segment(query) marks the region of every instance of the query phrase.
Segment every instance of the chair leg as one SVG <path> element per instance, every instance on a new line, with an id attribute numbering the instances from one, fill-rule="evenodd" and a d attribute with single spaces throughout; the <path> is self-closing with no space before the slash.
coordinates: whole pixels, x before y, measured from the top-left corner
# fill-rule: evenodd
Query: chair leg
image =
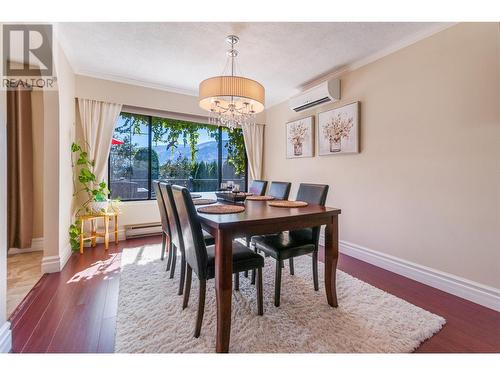
<path id="1" fill-rule="evenodd" d="M 250 236 L 246 236 L 246 246 L 249 247 L 250 247 L 251 238 Z"/>
<path id="2" fill-rule="evenodd" d="M 234 273 L 234 290 L 237 291 L 239 290 L 239 273 Z"/>
<path id="3" fill-rule="evenodd" d="M 251 285 L 255 285 L 256 281 L 256 271 L 254 268 L 252 271 L 251 281 Z"/>
<path id="4" fill-rule="evenodd" d="M 281 282 L 282 266 L 282 262 L 277 260 L 276 264 L 275 285 L 275 292 L 274 303 L 276 307 L 280 307 L 280 300 Z"/>
<path id="5" fill-rule="evenodd" d="M 163 231 L 162 233 L 162 243 L 161 260 L 163 261 L 165 257 L 166 245 L 166 235 Z"/>
<path id="6" fill-rule="evenodd" d="M 258 315 L 263 315 L 263 284 L 262 273 L 262 269 L 261 267 L 257 269 L 257 299 Z M 253 272 L 255 273 L 255 269 Z"/>
<path id="7" fill-rule="evenodd" d="M 171 267 L 173 253 L 172 248 L 173 250 L 173 245 L 170 241 L 170 238 L 169 238 L 166 244 L 167 250 L 167 258 L 168 256 L 167 265 L 166 271 L 169 271 Z"/>
<path id="8" fill-rule="evenodd" d="M 188 305 L 190 294 L 191 285 L 192 277 L 192 268 L 187 263 L 186 275 L 183 304 L 182 307 L 184 310 Z"/>
<path id="9" fill-rule="evenodd" d="M 314 251 L 312 257 L 313 277 L 314 290 L 317 291 L 319 290 L 318 275 L 318 255 L 317 251 Z"/>
<path id="10" fill-rule="evenodd" d="M 200 280 L 199 294 L 198 307 L 197 317 L 194 335 L 195 338 L 198 338 L 200 335 L 202 324 L 204 312 L 205 305 L 206 285 L 206 280 Z"/>
<path id="11" fill-rule="evenodd" d="M 185 256 L 183 253 L 181 256 L 181 264 L 180 279 L 179 286 L 178 295 L 182 295 L 183 293 L 185 277 L 186 269 L 186 265 Z"/>
<path id="12" fill-rule="evenodd" d="M 293 258 L 289 258 L 289 265 L 290 271 L 290 275 L 294 275 L 294 262 Z"/>
<path id="13" fill-rule="evenodd" d="M 248 278 L 248 271 L 244 271 L 244 277 L 247 278 Z"/>
<path id="14" fill-rule="evenodd" d="M 283 261 L 279 261 L 281 268 L 285 268 L 284 263 Z"/>
<path id="15" fill-rule="evenodd" d="M 177 251 L 176 247 L 174 246 L 172 246 L 170 250 L 172 253 L 172 261 L 170 271 L 170 279 L 172 279 L 174 277 L 176 265 Z"/>

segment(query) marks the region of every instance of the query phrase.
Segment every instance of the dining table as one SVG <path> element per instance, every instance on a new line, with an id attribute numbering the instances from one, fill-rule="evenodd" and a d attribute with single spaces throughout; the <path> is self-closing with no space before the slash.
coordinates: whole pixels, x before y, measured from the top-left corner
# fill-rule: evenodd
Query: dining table
<path id="1" fill-rule="evenodd" d="M 239 213 L 225 214 L 210 214 L 198 213 L 199 218 L 202 228 L 215 238 L 215 281 L 217 313 L 216 346 L 216 352 L 225 353 L 229 352 L 231 325 L 232 283 L 232 242 L 237 238 L 255 235 L 270 234 L 284 231 L 321 226 L 325 225 L 324 260 L 324 281 L 326 296 L 326 302 L 333 307 L 338 307 L 336 288 L 336 273 L 338 257 L 338 216 L 341 212 L 341 209 L 311 204 L 304 207 L 290 208 L 269 206 L 268 201 L 254 201 L 246 200 L 240 203 L 218 202 L 224 204 L 236 204 L 245 206 L 245 210 Z M 200 193 L 205 199 L 216 199 L 215 193 Z"/>

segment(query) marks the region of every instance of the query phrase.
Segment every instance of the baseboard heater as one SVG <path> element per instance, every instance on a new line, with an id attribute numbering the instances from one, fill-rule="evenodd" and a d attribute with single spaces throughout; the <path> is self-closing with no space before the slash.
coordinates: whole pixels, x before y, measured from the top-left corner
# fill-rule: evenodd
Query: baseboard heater
<path id="1" fill-rule="evenodd" d="M 161 223 L 146 223 L 144 224 L 139 224 L 129 225 L 125 226 L 125 235 L 126 239 L 141 237 L 157 235 L 162 233 L 162 228 Z"/>

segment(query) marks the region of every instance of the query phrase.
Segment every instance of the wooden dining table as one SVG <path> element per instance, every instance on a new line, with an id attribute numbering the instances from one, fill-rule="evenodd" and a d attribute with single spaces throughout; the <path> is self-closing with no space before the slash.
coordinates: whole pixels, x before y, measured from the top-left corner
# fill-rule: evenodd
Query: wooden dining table
<path id="1" fill-rule="evenodd" d="M 244 212 L 233 214 L 208 214 L 198 213 L 202 227 L 215 238 L 215 280 L 217 313 L 216 352 L 225 353 L 229 351 L 231 324 L 232 285 L 232 243 L 234 239 L 243 237 L 325 225 L 324 278 L 327 303 L 333 307 L 337 307 L 336 280 L 336 272 L 338 257 L 338 215 L 342 213 L 340 209 L 310 204 L 304 207 L 296 208 L 286 208 L 269 206 L 267 201 L 251 201 L 247 200 L 242 204 L 246 207 Z M 216 198 L 214 193 L 200 193 L 203 198 L 212 199 Z M 230 204 L 226 202 L 219 203 Z"/>

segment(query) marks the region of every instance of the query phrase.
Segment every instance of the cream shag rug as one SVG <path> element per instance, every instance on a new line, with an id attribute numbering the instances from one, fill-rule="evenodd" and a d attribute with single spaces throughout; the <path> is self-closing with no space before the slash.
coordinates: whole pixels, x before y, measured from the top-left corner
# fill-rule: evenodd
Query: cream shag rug
<path id="1" fill-rule="evenodd" d="M 240 277 L 240 291 L 233 291 L 231 339 L 229 352 L 401 352 L 411 352 L 427 339 L 440 330 L 446 320 L 357 279 L 341 271 L 337 271 L 337 288 L 339 307 L 334 309 L 327 305 L 323 282 L 323 264 L 319 265 L 320 289 L 317 293 L 313 290 L 311 258 L 304 256 L 295 259 L 295 276 L 291 276 L 287 265 L 283 273 L 281 305 L 278 309 L 273 305 L 274 285 L 274 260 L 267 258 L 264 273 L 264 317 L 256 314 L 256 290 L 248 278 Z M 198 339 L 193 338 L 198 295 L 198 282 L 194 274 L 189 307 L 182 311 L 182 296 L 177 295 L 180 268 L 178 262 L 175 279 L 170 279 L 165 271 L 166 261 L 160 261 L 160 245 L 150 245 L 145 247 L 124 249 L 122 259 L 115 351 L 129 353 L 215 352 L 216 314 L 214 280 L 208 280 L 205 311 L 201 335 Z"/>

